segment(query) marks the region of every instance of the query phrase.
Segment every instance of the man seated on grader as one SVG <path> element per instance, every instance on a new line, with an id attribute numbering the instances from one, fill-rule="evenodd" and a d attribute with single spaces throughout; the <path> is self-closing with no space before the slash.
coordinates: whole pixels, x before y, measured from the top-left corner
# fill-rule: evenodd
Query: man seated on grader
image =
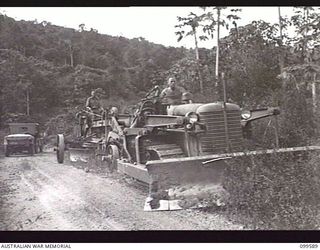
<path id="1" fill-rule="evenodd" d="M 97 119 L 97 118 L 101 119 L 103 117 L 104 111 L 100 101 L 101 95 L 105 94 L 101 88 L 98 88 L 92 91 L 91 92 L 91 96 L 87 99 L 86 104 L 86 117 L 87 127 L 84 135 L 85 137 L 90 129 L 91 129 L 93 121 Z"/>

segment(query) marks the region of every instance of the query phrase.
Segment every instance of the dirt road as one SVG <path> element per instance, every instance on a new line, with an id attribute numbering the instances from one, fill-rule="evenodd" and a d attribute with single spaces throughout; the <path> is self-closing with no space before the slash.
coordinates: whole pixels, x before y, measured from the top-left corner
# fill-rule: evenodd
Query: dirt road
<path id="1" fill-rule="evenodd" d="M 56 163 L 54 152 L 48 152 L 32 156 L 12 156 L 8 158 L 0 157 L 0 230 L 240 230 L 243 226 L 234 224 L 226 219 L 222 212 L 215 212 L 192 209 L 188 210 L 157 212 L 143 212 L 143 206 L 147 193 L 147 189 L 140 186 L 135 182 L 117 175 L 109 175 L 86 172 L 69 165 Z"/>

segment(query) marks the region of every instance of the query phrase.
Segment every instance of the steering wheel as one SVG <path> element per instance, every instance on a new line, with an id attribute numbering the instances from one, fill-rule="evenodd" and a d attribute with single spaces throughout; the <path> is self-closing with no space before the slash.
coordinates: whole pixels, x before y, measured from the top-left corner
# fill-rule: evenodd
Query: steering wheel
<path id="1" fill-rule="evenodd" d="M 149 108 L 145 108 L 140 111 L 141 115 L 144 115 L 142 116 L 149 114 L 155 114 L 155 109 L 151 108 L 147 107 Z"/>
<path id="2" fill-rule="evenodd" d="M 140 108 L 140 114 L 142 114 L 146 112 L 149 112 L 153 114 L 155 113 L 154 103 L 150 100 L 145 100 L 147 101 L 144 101 Z"/>

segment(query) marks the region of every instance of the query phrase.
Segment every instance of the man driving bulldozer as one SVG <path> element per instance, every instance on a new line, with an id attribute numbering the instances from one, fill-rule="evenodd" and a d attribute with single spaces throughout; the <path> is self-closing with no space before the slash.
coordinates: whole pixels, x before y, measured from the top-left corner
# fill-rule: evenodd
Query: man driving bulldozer
<path id="1" fill-rule="evenodd" d="M 167 87 L 161 92 L 160 97 L 162 100 L 162 102 L 170 105 L 174 105 L 181 104 L 182 94 L 183 92 L 184 94 L 185 90 L 179 86 L 176 85 L 176 81 L 175 78 L 169 78 L 168 81 L 168 87 Z"/>
<path id="2" fill-rule="evenodd" d="M 87 119 L 87 124 L 88 126 L 85 132 L 85 137 L 87 134 L 88 130 L 92 127 L 92 123 L 95 118 L 98 117 L 102 117 L 103 115 L 104 110 L 102 106 L 100 101 L 101 95 L 105 94 L 101 88 L 97 88 L 97 89 L 91 91 L 91 96 L 87 99 L 86 103 Z"/>
<path id="3" fill-rule="evenodd" d="M 171 113 L 172 105 L 178 105 L 183 103 L 187 103 L 186 100 L 183 100 L 183 97 L 188 97 L 183 94 L 189 93 L 189 95 L 192 95 L 188 92 L 182 87 L 176 85 L 176 81 L 175 78 L 169 78 L 168 81 L 168 87 L 163 90 L 160 95 L 160 100 L 161 98 L 162 103 L 168 105 L 167 108 L 167 112 L 169 116 Z"/>

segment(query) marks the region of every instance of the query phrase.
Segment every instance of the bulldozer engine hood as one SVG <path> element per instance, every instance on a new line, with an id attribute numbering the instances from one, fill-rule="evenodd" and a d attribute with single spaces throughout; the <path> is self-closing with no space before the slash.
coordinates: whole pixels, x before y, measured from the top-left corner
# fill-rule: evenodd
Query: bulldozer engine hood
<path id="1" fill-rule="evenodd" d="M 184 116 L 189 112 L 196 112 L 198 108 L 204 105 L 205 104 L 199 103 L 191 103 L 193 104 L 188 104 L 172 105 L 172 111 L 173 115 L 180 116 Z"/>
<path id="2" fill-rule="evenodd" d="M 202 112 L 219 111 L 223 110 L 224 106 L 223 102 L 216 102 L 214 103 L 206 103 L 208 104 L 196 103 L 187 104 L 177 105 L 172 107 L 172 111 L 173 115 L 180 116 L 185 116 L 187 113 L 192 112 L 200 113 Z M 226 106 L 227 110 L 240 110 L 240 107 L 237 105 L 236 104 L 226 103 Z"/>

